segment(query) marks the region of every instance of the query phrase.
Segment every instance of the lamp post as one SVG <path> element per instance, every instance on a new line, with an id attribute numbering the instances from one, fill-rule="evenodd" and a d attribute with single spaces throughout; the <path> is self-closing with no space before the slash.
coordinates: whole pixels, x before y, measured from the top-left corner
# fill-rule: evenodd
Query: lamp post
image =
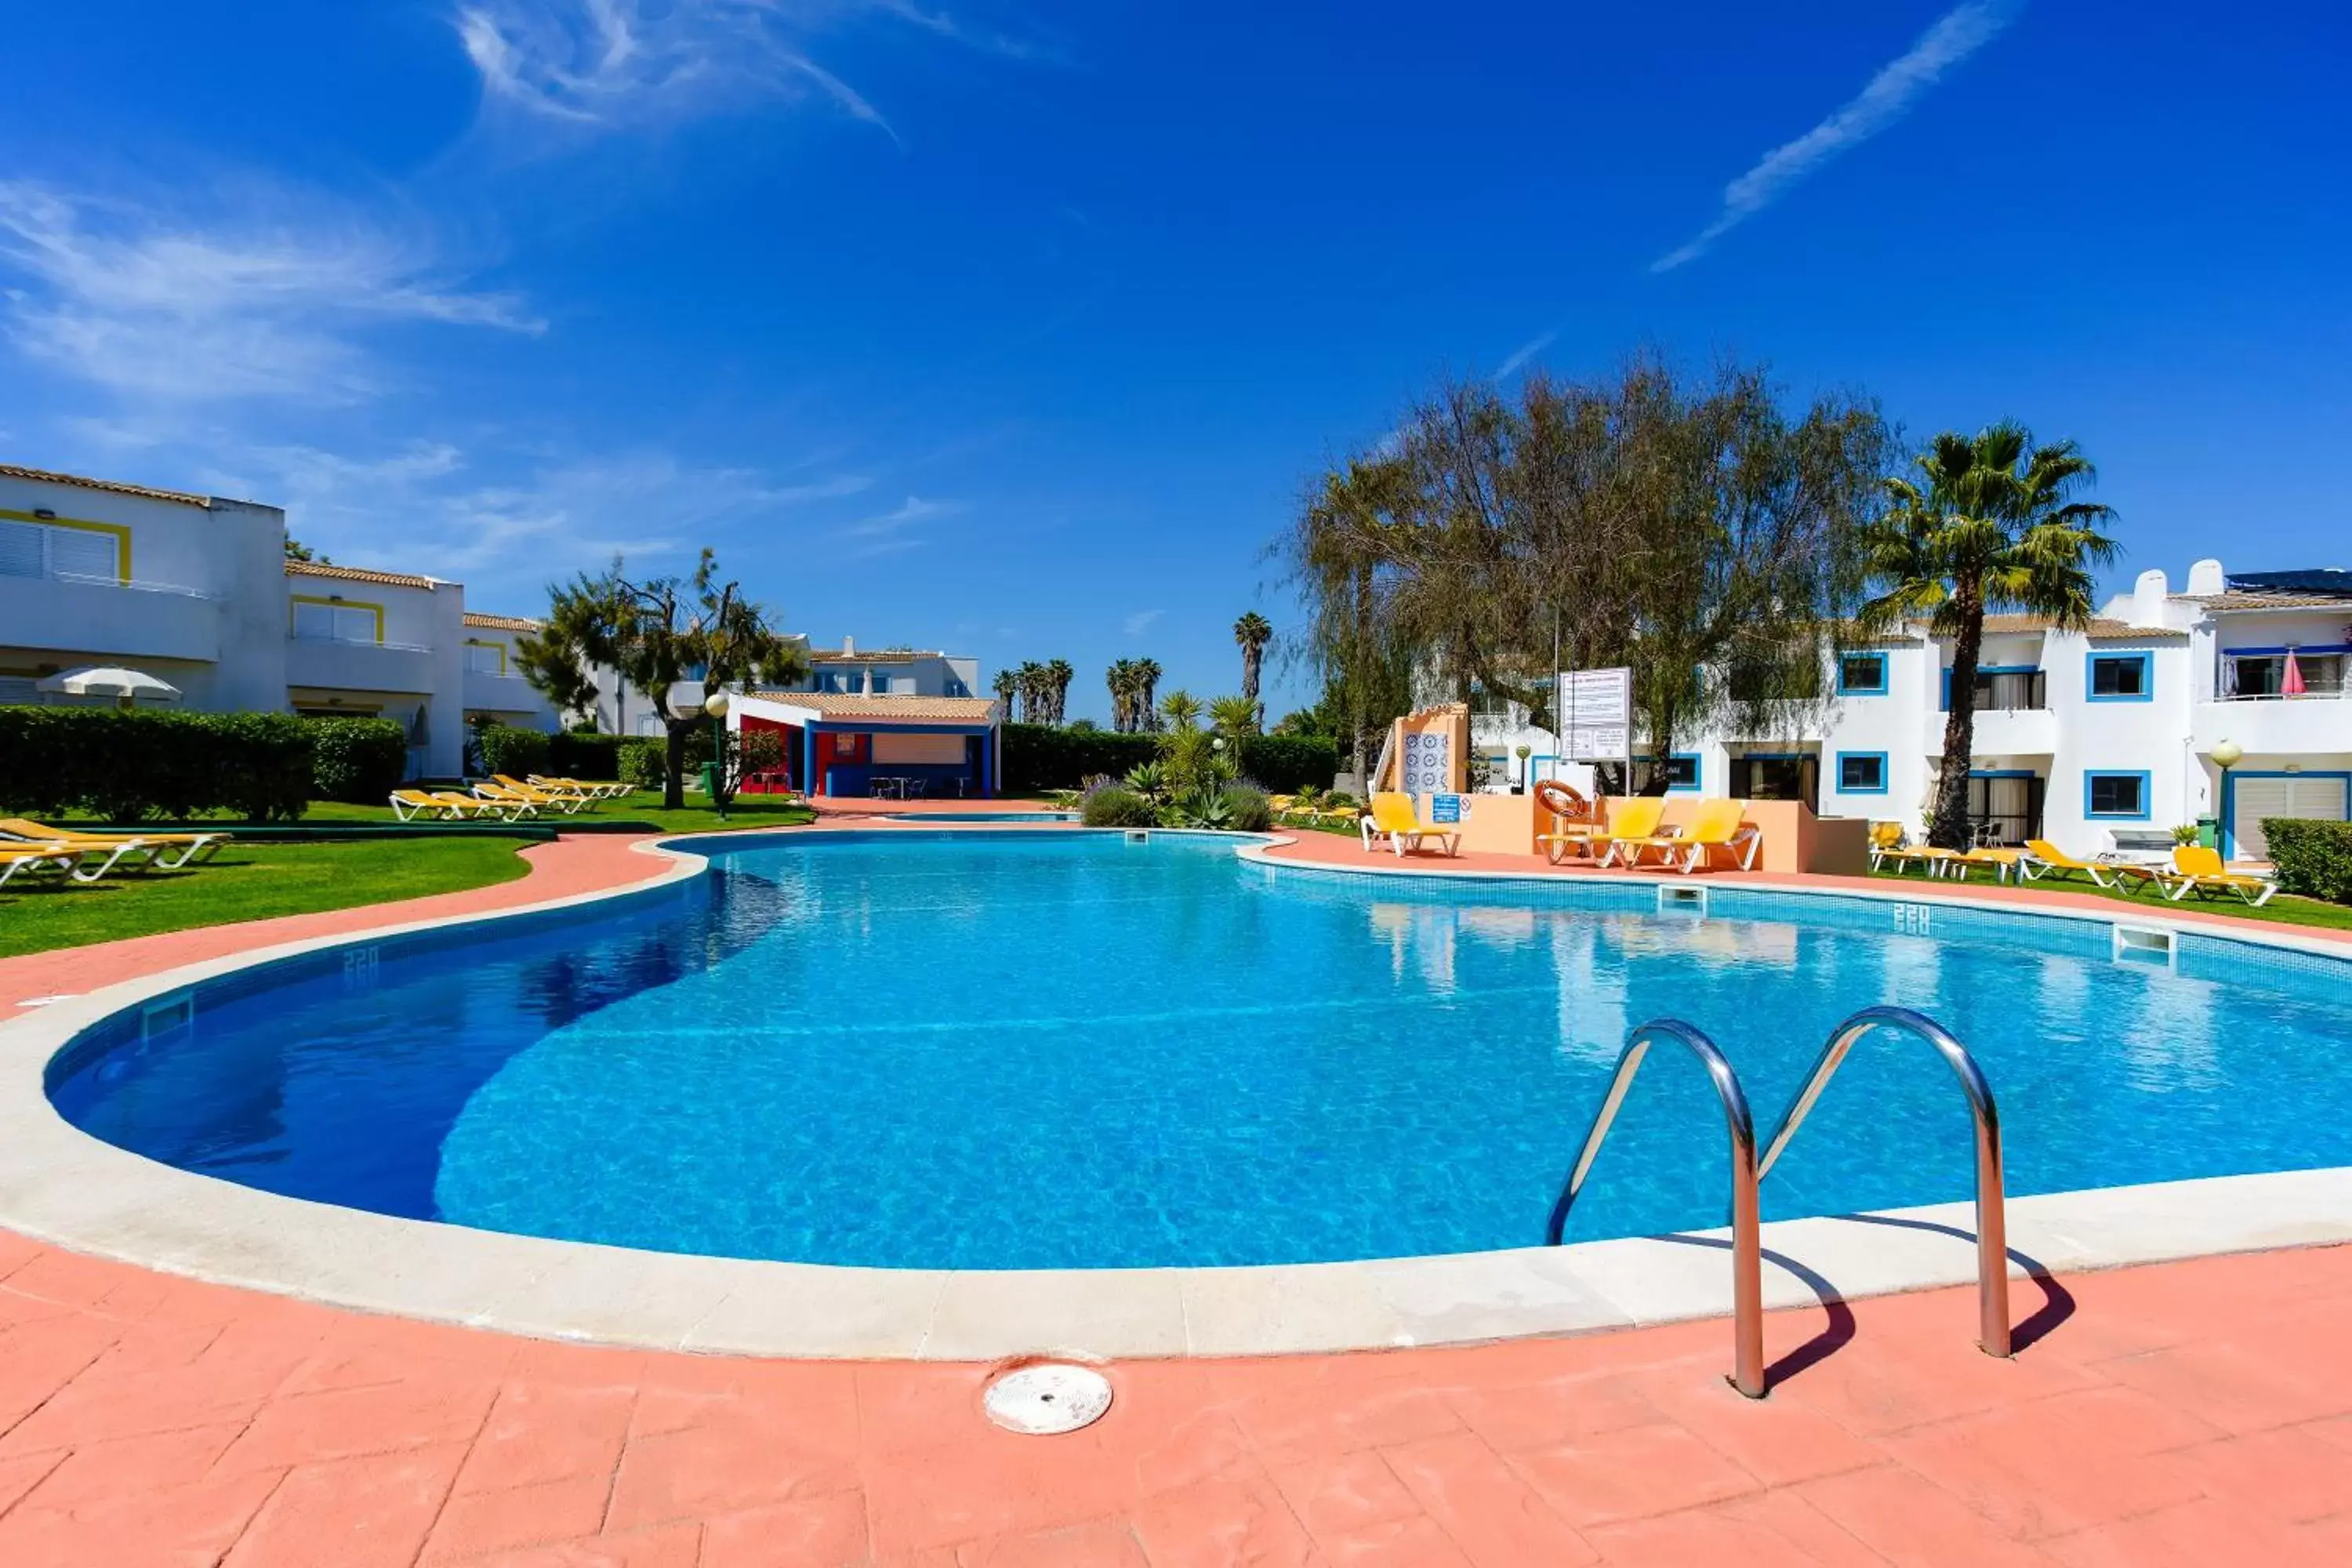
<path id="1" fill-rule="evenodd" d="M 2229 769 L 2243 758 L 2243 749 L 2232 740 L 2225 738 L 2210 748 L 2210 754 L 2220 769 L 2219 786 L 2215 806 L 2216 830 L 2216 848 L 2221 849 L 2229 830 L 2227 813 Z"/>
<path id="2" fill-rule="evenodd" d="M 712 721 L 713 760 L 711 779 L 713 802 L 721 821 L 727 820 L 726 797 L 721 786 L 727 763 L 725 754 L 726 718 L 730 709 L 729 698 L 723 690 L 710 693 L 702 705 L 703 710 Z"/>

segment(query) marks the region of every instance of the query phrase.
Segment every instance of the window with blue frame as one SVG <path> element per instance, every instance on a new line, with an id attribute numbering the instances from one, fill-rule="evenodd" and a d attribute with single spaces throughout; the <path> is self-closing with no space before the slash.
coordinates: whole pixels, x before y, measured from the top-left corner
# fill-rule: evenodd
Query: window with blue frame
<path id="1" fill-rule="evenodd" d="M 1698 753 L 1675 753 L 1664 762 L 1664 768 L 1668 788 L 1671 793 L 1684 793 L 1696 791 L 1700 786 L 1700 759 Z M 1659 765 L 1655 758 L 1645 756 L 1633 758 L 1636 764 L 1654 778 Z"/>
<path id="2" fill-rule="evenodd" d="M 1842 655 L 1839 663 L 1839 693 L 1845 696 L 1885 695 L 1887 690 L 1887 655 L 1883 652 L 1860 652 Z"/>
<path id="3" fill-rule="evenodd" d="M 1886 753 L 1839 752 L 1837 756 L 1837 789 L 1840 794 L 1885 794 L 1888 792 Z"/>
<path id="4" fill-rule="evenodd" d="M 2146 772 L 2094 772 L 2085 773 L 2085 814 L 2088 817 L 2144 820 L 2150 816 L 2150 774 Z"/>
<path id="5" fill-rule="evenodd" d="M 2146 650 L 2109 653 L 2093 652 L 2087 656 L 2086 697 L 2090 701 L 2147 701 L 2153 698 L 2152 653 Z"/>

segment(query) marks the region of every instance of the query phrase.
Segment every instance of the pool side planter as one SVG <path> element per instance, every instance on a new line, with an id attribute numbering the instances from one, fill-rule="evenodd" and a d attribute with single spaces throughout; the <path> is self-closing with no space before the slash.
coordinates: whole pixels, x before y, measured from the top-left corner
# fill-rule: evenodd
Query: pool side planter
<path id="1" fill-rule="evenodd" d="M 1399 1348 L 1584 1332 L 1726 1314 L 1731 1302 L 1723 1232 L 1390 1260 L 1243 1268 L 1009 1271 L 882 1269 L 687 1256 L 497 1233 L 280 1196 L 158 1163 L 92 1138 L 58 1117 L 43 1088 L 49 1059 L 79 1032 L 110 1015 L 235 971 L 328 949 L 364 947 L 408 933 L 539 916 L 575 906 L 653 896 L 708 868 L 705 856 L 674 840 L 639 847 L 675 862 L 654 880 L 487 915 L 420 921 L 304 942 L 167 972 L 61 1000 L 0 1024 L 0 1226 L 55 1245 L 184 1276 L 347 1307 L 542 1337 L 669 1350 L 773 1356 L 986 1361 L 1041 1352 L 1097 1357 L 1222 1356 Z M 2063 1273 L 2221 1253 L 2352 1242 L 2352 1167 L 2225 1177 L 2012 1198 L 2008 1205 L 2013 1275 Z M 1970 1205 L 1964 1202 L 1854 1216 L 1779 1221 L 1765 1226 L 1767 1306 L 1818 1306 L 1817 1279 L 1841 1300 L 1966 1283 L 1975 1278 Z M 1260 837 L 1238 852 L 1283 871 L 1362 876 L 1366 870 L 1266 858 Z M 1898 896 L 1844 889 L 1814 896 L 1904 902 Z M 2021 1318 L 2042 1306 L 2030 1283 L 2015 1298 Z M 1533 1195 L 1529 1236 L 1540 1235 L 1545 1194 Z M 1955 1310 L 1953 1336 L 1971 1337 L 1965 1308 Z M 2304 947 L 2265 931 L 2252 945 Z M 2092 912 L 2052 916 L 2109 924 Z M 1445 873 L 1510 881 L 1509 873 Z"/>

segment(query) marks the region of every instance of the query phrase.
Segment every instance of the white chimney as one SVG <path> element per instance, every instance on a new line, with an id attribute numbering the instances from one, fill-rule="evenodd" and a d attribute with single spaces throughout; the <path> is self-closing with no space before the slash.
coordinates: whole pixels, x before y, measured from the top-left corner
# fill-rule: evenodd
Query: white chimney
<path id="1" fill-rule="evenodd" d="M 2190 568 L 2185 591 L 2190 596 L 2203 596 L 2220 595 L 2225 591 L 2225 576 L 2221 561 L 2209 558 L 2196 562 Z"/>
<path id="2" fill-rule="evenodd" d="M 845 635 L 842 640 L 842 646 L 841 652 L 845 656 L 853 656 L 856 652 L 854 638 Z"/>
<path id="3" fill-rule="evenodd" d="M 2168 575 L 2160 569 L 2151 569 L 2139 574 L 2137 580 L 2129 620 L 2133 625 L 2144 626 L 2159 626 L 2165 624 L 2165 611 L 2168 592 Z"/>

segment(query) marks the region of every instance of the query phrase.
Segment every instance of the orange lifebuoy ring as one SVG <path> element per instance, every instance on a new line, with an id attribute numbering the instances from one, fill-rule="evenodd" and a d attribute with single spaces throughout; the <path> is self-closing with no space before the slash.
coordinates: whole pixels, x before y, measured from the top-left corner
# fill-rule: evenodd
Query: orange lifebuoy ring
<path id="1" fill-rule="evenodd" d="M 1555 816 L 1571 820 L 1590 819 L 1593 809 L 1592 802 L 1571 787 L 1552 779 L 1538 783 L 1534 794 L 1537 805 Z"/>

